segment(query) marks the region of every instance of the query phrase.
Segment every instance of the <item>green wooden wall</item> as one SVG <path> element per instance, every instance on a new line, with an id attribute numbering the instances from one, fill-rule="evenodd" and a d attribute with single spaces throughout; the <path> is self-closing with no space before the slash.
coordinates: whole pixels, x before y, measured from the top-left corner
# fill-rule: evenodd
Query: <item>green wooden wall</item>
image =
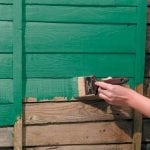
<path id="1" fill-rule="evenodd" d="M 55 97 L 65 97 L 66 99 L 70 99 L 78 94 L 76 77 L 81 76 L 88 76 L 94 74 L 99 78 L 104 77 L 111 76 L 115 77 L 120 76 L 125 76 L 130 78 L 130 85 L 133 87 L 143 82 L 144 57 L 145 39 L 146 13 L 146 0 L 73 0 L 0 0 L 0 115 L 0 125 L 13 125 L 17 118 L 21 116 L 22 104 L 22 98 L 27 97 L 34 97 L 39 100 L 46 99 L 51 99 Z"/>

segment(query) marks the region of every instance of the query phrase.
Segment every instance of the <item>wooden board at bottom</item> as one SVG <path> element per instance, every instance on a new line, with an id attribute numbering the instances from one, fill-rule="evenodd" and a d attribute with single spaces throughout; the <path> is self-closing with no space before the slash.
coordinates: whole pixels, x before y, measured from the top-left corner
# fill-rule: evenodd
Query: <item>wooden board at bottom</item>
<path id="1" fill-rule="evenodd" d="M 116 144 L 114 145 L 80 145 L 64 146 L 54 146 L 44 147 L 40 147 L 26 148 L 26 150 L 51 150 L 49 149 L 56 150 L 132 150 L 131 144 Z"/>
<path id="2" fill-rule="evenodd" d="M 130 121 L 123 121 L 117 122 L 102 122 L 84 123 L 56 124 L 52 124 L 40 126 L 36 125 L 37 126 L 26 126 L 25 129 L 26 133 L 25 138 L 25 145 L 28 146 L 34 146 L 55 145 L 74 145 L 79 144 L 77 145 L 88 144 L 97 144 L 118 143 L 131 143 L 132 141 L 132 122 Z"/>
<path id="3" fill-rule="evenodd" d="M 9 147 L 13 146 L 13 128 L 11 127 L 6 127 L 4 128 L 0 128 L 0 147 Z"/>

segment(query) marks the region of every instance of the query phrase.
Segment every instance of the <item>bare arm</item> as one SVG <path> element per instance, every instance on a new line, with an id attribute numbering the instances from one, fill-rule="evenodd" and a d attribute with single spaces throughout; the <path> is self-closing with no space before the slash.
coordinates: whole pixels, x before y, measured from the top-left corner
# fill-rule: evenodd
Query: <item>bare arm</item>
<path id="1" fill-rule="evenodd" d="M 117 85 L 113 85 L 102 82 L 98 82 L 94 83 L 98 86 L 99 86 L 98 93 L 99 91 L 99 97 L 103 99 L 108 103 L 114 105 L 128 106 L 132 108 L 149 117 L 150 117 L 150 99 L 141 95 L 133 90 L 128 88 Z"/>

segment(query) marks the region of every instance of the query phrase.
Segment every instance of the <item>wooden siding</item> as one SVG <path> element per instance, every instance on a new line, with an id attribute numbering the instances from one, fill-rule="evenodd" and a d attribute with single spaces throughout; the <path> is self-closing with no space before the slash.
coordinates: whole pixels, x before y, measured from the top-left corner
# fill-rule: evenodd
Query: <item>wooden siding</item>
<path id="1" fill-rule="evenodd" d="M 104 150 L 131 150 L 132 148 L 131 141 L 132 127 L 132 110 L 128 108 L 109 107 L 106 103 L 100 101 L 94 101 L 90 102 L 74 102 L 68 103 L 64 102 L 58 103 L 51 103 L 51 105 L 45 102 L 41 103 L 28 103 L 24 104 L 25 120 L 25 124 L 24 132 L 26 132 L 24 142 L 24 146 L 28 144 L 27 150 L 46 150 L 50 149 L 61 150 Z M 0 129 L 0 149 L 5 150 L 4 146 L 8 150 L 12 150 L 13 131 L 12 127 Z M 2 31 L 4 36 L 7 35 L 4 41 L 0 40 L 0 50 L 4 50 L 1 52 L 5 52 L 12 53 L 12 47 L 11 34 L 11 22 L 3 25 L 7 29 Z M 145 91 L 144 89 L 145 95 L 150 96 L 150 78 L 149 67 L 147 67 L 150 63 L 148 63 L 149 60 L 150 50 L 149 34 L 150 35 L 149 25 L 148 23 L 147 40 L 147 47 L 146 51 L 147 57 L 146 61 L 145 82 Z M 150 134 L 148 133 L 149 129 L 149 119 L 145 119 L 143 122 L 143 150 L 150 150 Z M 33 35 L 28 32 L 26 35 L 27 44 L 26 51 L 30 53 L 32 47 L 32 51 L 42 53 L 42 42 L 48 42 L 48 37 L 41 39 L 41 44 L 36 47 L 36 39 L 34 47 L 29 40 Z M 64 0 L 58 1 L 49 0 L 45 0 L 45 4 L 53 5 L 54 4 L 63 6 L 66 2 Z M 9 71 L 8 78 L 12 78 L 11 69 L 9 70 L 12 61 L 11 59 L 5 63 L 0 63 L 2 65 L 6 65 L 3 67 Z M 12 83 L 11 79 L 7 79 L 9 81 L 3 81 L 5 79 L 1 79 L 3 84 L 11 93 L 11 89 Z M 136 6 L 135 1 L 131 0 L 130 3 L 125 0 L 118 1 L 118 6 L 120 3 L 124 6 L 131 5 Z M 59 132 L 62 132 L 64 135 L 63 139 L 61 139 L 59 144 L 56 138 L 54 141 L 48 139 L 56 134 L 59 138 L 61 137 Z M 8 11 L 5 16 L 2 16 L 4 20 L 11 20 L 11 12 Z M 0 0 L 0 4 L 9 4 L 7 7 L 12 4 L 12 0 Z M 42 0 L 33 1 L 35 0 L 27 0 L 27 4 L 40 4 Z M 113 0 L 108 1 L 104 0 L 105 5 L 115 5 Z M 131 36 L 127 38 L 127 39 L 131 47 L 132 45 L 132 38 L 135 38 Z M 83 0 L 79 0 L 77 5 L 85 5 L 85 2 Z M 127 44 L 126 41 L 120 41 L 121 39 L 117 38 L 123 45 Z M 130 49 L 126 49 L 125 52 L 133 52 L 132 47 Z M 108 138 L 111 144 L 107 145 L 105 138 Z M 94 5 L 99 4 L 99 0 L 95 0 Z M 89 0 L 89 1 L 89 3 L 86 2 L 87 6 L 94 2 Z M 69 5 L 73 5 L 75 1 L 71 0 Z M 76 134 L 76 130 L 80 128 L 81 132 Z M 0 76 L 7 72 L 2 70 L 2 74 L 0 71 Z M 31 12 L 28 19 L 33 15 L 37 15 Z M 105 47 L 108 46 L 108 53 L 110 52 L 109 45 L 104 45 Z M 49 49 L 44 49 L 45 53 L 49 51 Z M 53 43 L 53 45 L 56 49 L 57 44 Z M 46 141 L 43 137 L 41 141 L 42 136 L 46 136 Z M 44 17 L 45 21 L 46 21 L 47 16 Z M 60 45 L 62 40 L 66 39 L 60 39 Z M 93 125 L 95 127 L 92 133 Z M 66 145 L 71 142 L 72 145 Z M 85 46 L 82 51 L 86 50 Z M 80 134 L 80 138 L 76 135 Z M 83 144 L 93 144 L 91 145 L 85 145 Z M 11 111 L 8 108 L 7 112 Z M 94 137 L 96 140 L 92 141 Z M 4 40 L 1 36 L 0 39 Z M 148 2 L 150 6 L 150 0 Z M 6 11 L 5 9 L 0 11 Z M 92 47 L 86 47 L 90 49 Z M 53 129 L 52 134 L 51 129 Z M 115 44 L 112 46 L 116 46 Z M 68 49 L 66 52 L 70 50 Z M 6 56 L 7 58 L 10 56 Z M 7 118 L 8 120 L 11 118 Z M 113 138 L 115 135 L 115 139 Z M 79 36 L 75 37 L 78 38 Z M 78 144 L 80 145 L 73 145 Z"/>

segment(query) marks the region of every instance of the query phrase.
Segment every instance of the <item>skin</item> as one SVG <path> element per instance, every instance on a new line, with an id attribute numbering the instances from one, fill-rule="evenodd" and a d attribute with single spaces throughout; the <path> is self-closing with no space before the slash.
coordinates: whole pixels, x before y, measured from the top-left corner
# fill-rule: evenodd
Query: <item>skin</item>
<path id="1" fill-rule="evenodd" d="M 99 87 L 98 89 L 98 93 L 99 97 L 103 99 L 108 103 L 112 105 L 121 106 L 128 106 L 138 111 L 144 115 L 150 117 L 150 99 L 138 93 L 131 89 L 118 85 L 114 85 L 103 82 L 96 82 L 95 84 Z"/>

